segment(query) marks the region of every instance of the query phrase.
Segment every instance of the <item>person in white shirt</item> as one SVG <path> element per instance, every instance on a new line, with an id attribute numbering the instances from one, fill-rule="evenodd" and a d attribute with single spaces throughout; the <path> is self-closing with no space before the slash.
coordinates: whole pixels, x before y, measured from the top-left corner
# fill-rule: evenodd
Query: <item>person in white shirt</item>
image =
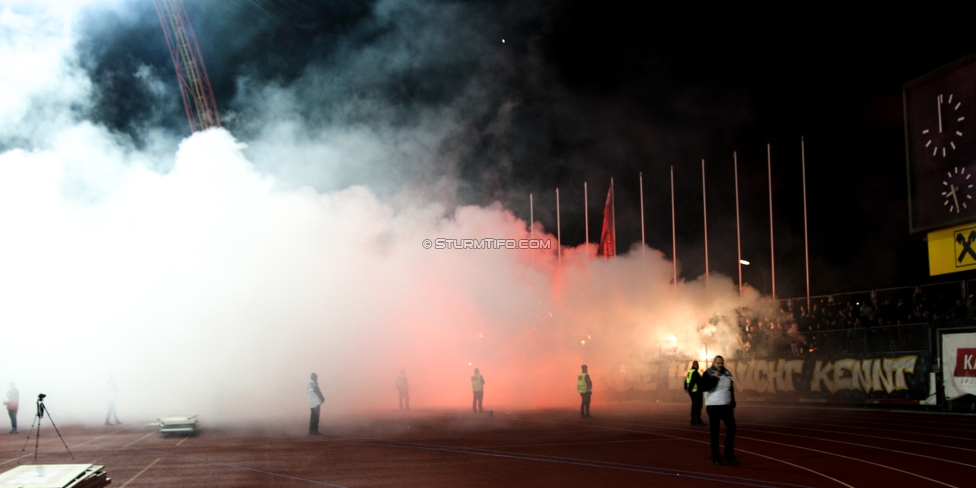
<path id="1" fill-rule="evenodd" d="M 310 381 L 307 387 L 307 395 L 311 411 L 310 416 L 309 435 L 321 435 L 318 429 L 320 414 L 320 409 L 321 405 L 324 401 L 324 397 L 317 383 L 317 373 L 311 373 Z"/>
<path id="2" fill-rule="evenodd" d="M 729 464 L 735 466 L 740 465 L 734 455 L 734 442 L 736 431 L 734 412 L 736 405 L 733 380 L 731 373 L 724 366 L 724 357 L 716 356 L 711 367 L 707 369 L 701 380 L 704 385 L 706 410 L 709 417 L 710 437 L 711 450 L 713 463 L 718 466 Z M 719 440 L 720 422 L 724 422 L 726 427 L 724 463 L 719 454 Z"/>

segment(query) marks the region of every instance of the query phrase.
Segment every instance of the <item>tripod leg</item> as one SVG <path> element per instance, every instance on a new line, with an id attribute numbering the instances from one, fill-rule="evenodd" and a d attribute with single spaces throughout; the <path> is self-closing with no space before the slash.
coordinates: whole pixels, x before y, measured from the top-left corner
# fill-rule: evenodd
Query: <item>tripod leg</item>
<path id="1" fill-rule="evenodd" d="M 61 440 L 67 452 L 68 452 L 70 457 L 74 460 L 73 454 L 70 451 L 70 450 L 66 444 L 51 416 L 49 410 L 48 413 L 48 417 L 52 424 L 58 436 Z"/>
<path id="2" fill-rule="evenodd" d="M 38 423 L 39 417 L 35 416 L 30 429 L 27 436 L 25 440 L 24 446 L 22 447 L 21 456 L 17 458 L 18 460 L 18 465 L 21 458 L 24 457 L 24 453 L 26 449 L 26 447 L 29 442 L 30 436 L 33 434 L 34 426 Z M 36 448 L 35 450 L 35 460 L 36 458 Z M 38 434 L 39 436 L 39 431 Z"/>

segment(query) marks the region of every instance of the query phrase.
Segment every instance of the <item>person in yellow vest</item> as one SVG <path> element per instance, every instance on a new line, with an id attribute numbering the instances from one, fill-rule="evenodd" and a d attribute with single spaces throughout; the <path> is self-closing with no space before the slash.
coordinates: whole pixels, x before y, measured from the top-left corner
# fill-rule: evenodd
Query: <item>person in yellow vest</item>
<path id="1" fill-rule="evenodd" d="M 701 376 L 699 372 L 699 365 L 698 361 L 694 361 L 690 369 L 687 374 L 685 384 L 685 389 L 691 397 L 691 426 L 703 426 L 708 425 L 701 420 L 701 412 L 703 404 L 703 390 L 700 386 L 701 380 Z"/>
<path id="2" fill-rule="evenodd" d="M 590 418 L 590 404 L 592 392 L 592 382 L 588 373 L 588 369 L 587 365 L 582 365 L 581 368 L 582 372 L 578 375 L 577 390 L 581 396 L 581 404 L 580 409 L 581 417 L 586 418 Z"/>
<path id="3" fill-rule="evenodd" d="M 474 373 L 471 377 L 472 388 L 473 392 L 473 399 L 472 408 L 474 413 L 483 413 L 484 411 L 482 406 L 485 381 L 478 368 L 474 368 Z"/>

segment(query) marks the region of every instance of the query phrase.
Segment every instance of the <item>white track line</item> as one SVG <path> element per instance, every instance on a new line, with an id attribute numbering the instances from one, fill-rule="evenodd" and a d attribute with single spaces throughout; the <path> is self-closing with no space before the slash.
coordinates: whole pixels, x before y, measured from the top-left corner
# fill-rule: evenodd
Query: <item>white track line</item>
<path id="1" fill-rule="evenodd" d="M 871 435 L 820 429 L 793 427 L 784 427 L 796 430 L 811 430 L 813 431 L 872 438 L 882 440 L 902 442 L 942 448 L 959 450 L 972 452 L 976 452 L 976 449 L 967 448 L 912 440 L 901 438 L 884 437 Z M 783 426 L 767 424 L 749 424 L 774 428 Z M 775 432 L 784 435 L 800 435 L 798 434 L 787 434 L 780 432 Z M 749 429 L 758 432 L 765 432 L 759 430 Z M 839 441 L 830 440 L 833 442 L 843 442 Z M 969 466 L 976 467 L 976 465 L 966 465 Z M 897 453 L 902 451 L 893 451 Z"/>
<path id="2" fill-rule="evenodd" d="M 772 444 L 795 448 L 843 458 L 872 465 L 883 468 L 889 469 L 916 477 L 942 485 L 954 488 L 958 488 L 953 485 L 897 468 L 873 462 L 844 455 L 791 444 L 783 443 L 750 437 L 736 436 L 740 439 L 747 439 Z"/>
<path id="3" fill-rule="evenodd" d="M 783 428 L 795 430 L 802 430 L 836 434 L 872 438 L 881 440 L 901 442 L 916 444 L 927 446 L 971 452 L 976 452 L 976 449 L 967 448 L 927 442 L 910 440 L 908 439 L 878 436 L 842 431 L 805 427 L 795 427 L 788 424 L 764 423 L 760 423 L 746 422 L 750 426 L 757 426 L 771 428 Z M 952 437 L 952 439 L 961 440 L 972 441 L 972 438 L 960 438 Z M 782 432 L 776 432 L 774 433 L 785 435 L 800 435 L 798 434 L 786 434 Z M 763 432 L 760 430 L 750 428 L 749 431 Z M 670 425 L 687 425 L 685 424 L 678 424 L 670 421 Z M 810 437 L 815 439 L 828 440 L 826 439 L 816 438 Z M 869 429 L 872 430 L 884 430 L 882 429 Z M 966 465 L 969 466 L 976 467 L 976 465 Z M 831 441 L 834 442 L 843 442 L 841 441 Z"/>
<path id="4" fill-rule="evenodd" d="M 154 461 L 144 468 L 138 473 L 123 484 L 120 488 L 124 488 L 130 483 L 137 478 L 147 470 L 157 463 L 157 462 L 161 460 L 161 458 L 156 458 Z"/>
<path id="5" fill-rule="evenodd" d="M 153 434 L 155 433 L 151 432 L 129 443 L 122 447 L 126 448 L 129 447 L 138 442 L 150 436 L 155 435 Z"/>
<path id="6" fill-rule="evenodd" d="M 185 437 L 177 443 L 176 446 L 179 446 L 186 441 L 189 437 Z"/>
<path id="7" fill-rule="evenodd" d="M 815 423 L 819 426 L 847 429 L 874 430 L 887 430 L 882 426 L 886 425 L 890 426 L 890 424 L 880 424 L 876 427 L 872 426 L 867 426 L 863 423 L 855 423 L 851 425 L 831 423 Z M 960 440 L 971 441 L 973 437 L 961 437 L 930 433 L 931 432 L 910 431 L 912 432 L 905 432 L 915 435 L 948 439 L 955 440 Z M 815 430 L 824 430 L 822 429 L 812 429 L 806 426 L 806 429 Z M 810 421 L 810 425 L 816 422 Z M 801 427 L 793 427 L 797 429 Z"/>
<path id="8" fill-rule="evenodd" d="M 741 449 L 737 449 L 737 451 L 746 453 L 797 468 L 827 479 L 849 488 L 856 488 L 849 484 L 832 477 L 824 473 L 780 459 L 750 451 Z M 704 441 L 654 432 L 647 432 L 621 428 L 609 427 L 603 425 L 589 424 L 590 426 L 609 430 L 616 430 L 626 432 L 632 432 L 665 437 L 680 440 L 694 442 L 704 444 L 710 444 L 710 441 Z M 539 422 L 537 421 L 520 420 L 524 422 Z"/>
<path id="9" fill-rule="evenodd" d="M 95 441 L 108 436 L 113 435 L 118 431 L 102 435 L 80 443 L 72 445 L 71 448 L 75 448 Z M 30 454 L 26 454 L 13 458 L 11 458 L 0 462 L 0 466 L 16 461 L 19 459 L 30 456 Z"/>
<path id="10" fill-rule="evenodd" d="M 939 484 L 955 488 L 954 486 L 940 481 L 897 468 L 881 464 L 836 453 L 814 449 L 793 444 L 782 443 L 751 437 L 736 435 L 740 439 L 747 439 L 767 443 L 780 445 L 820 453 L 873 465 L 907 474 Z M 644 428 L 662 428 L 672 430 L 676 430 L 687 431 L 683 428 L 661 426 L 656 426 L 652 427 L 641 424 L 635 424 Z M 882 450 L 887 450 L 887 449 L 870 446 L 862 446 Z M 834 441 L 838 442 L 847 443 L 842 441 Z"/>

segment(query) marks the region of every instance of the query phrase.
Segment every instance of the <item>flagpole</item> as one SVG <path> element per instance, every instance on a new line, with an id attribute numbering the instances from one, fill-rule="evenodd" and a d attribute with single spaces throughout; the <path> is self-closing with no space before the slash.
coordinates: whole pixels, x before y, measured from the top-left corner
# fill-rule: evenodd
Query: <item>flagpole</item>
<path id="1" fill-rule="evenodd" d="M 674 197 L 673 164 L 670 168 L 671 201 L 672 232 L 672 249 L 673 271 L 673 287 L 676 288 L 677 282 L 677 267 L 676 244 L 676 233 Z"/>
<path id="2" fill-rule="evenodd" d="M 639 172 L 640 196 L 641 218 L 641 226 L 642 248 L 642 261 L 645 257 L 645 223 L 644 210 L 643 193 L 642 172 Z"/>
<path id="3" fill-rule="evenodd" d="M 560 189 L 556 188 L 556 196 L 557 218 L 557 266 L 561 266 L 561 233 L 560 218 L 559 195 L 559 190 Z"/>
<path id="4" fill-rule="evenodd" d="M 775 272 L 775 255 L 774 248 L 773 217 L 773 201 L 772 194 L 771 171 L 771 148 L 770 144 L 767 144 L 768 185 L 769 191 L 770 226 L 770 242 L 771 264 L 771 269 L 772 299 L 776 301 Z"/>
<path id="5" fill-rule="evenodd" d="M 808 242 L 807 198 L 806 191 L 805 162 L 805 148 L 804 137 L 801 135 L 801 161 L 802 175 L 803 193 L 804 225 L 805 260 L 806 272 L 806 288 L 807 310 L 808 314 L 810 311 L 810 304 L 811 300 L 810 295 L 809 247 Z"/>
<path id="6" fill-rule="evenodd" d="M 739 202 L 738 174 L 737 169 L 737 154 L 734 150 L 733 154 L 734 164 L 734 177 L 736 209 L 736 220 L 737 242 L 737 259 L 739 286 L 739 296 L 742 297 L 742 290 L 743 286 L 742 271 L 741 240 L 740 213 Z"/>
<path id="7" fill-rule="evenodd" d="M 613 256 L 617 256 L 616 224 L 615 226 L 615 195 L 614 188 L 613 179 L 611 176 L 611 221 L 613 228 L 613 246 L 614 244 L 613 252 Z"/>
<path id="8" fill-rule="evenodd" d="M 530 195 L 530 239 L 534 239 L 534 229 L 533 200 L 533 196 L 531 192 Z"/>
<path id="9" fill-rule="evenodd" d="M 703 209 L 704 231 L 705 268 L 705 283 L 707 288 L 709 277 L 708 247 L 707 228 L 707 207 L 705 179 L 705 160 L 702 158 L 702 172 L 703 194 Z"/>
<path id="10" fill-rule="evenodd" d="M 588 214 L 588 201 L 587 184 L 588 183 L 584 182 L 584 203 L 585 225 L 585 242 L 588 250 L 589 239 L 588 238 L 589 233 Z"/>

